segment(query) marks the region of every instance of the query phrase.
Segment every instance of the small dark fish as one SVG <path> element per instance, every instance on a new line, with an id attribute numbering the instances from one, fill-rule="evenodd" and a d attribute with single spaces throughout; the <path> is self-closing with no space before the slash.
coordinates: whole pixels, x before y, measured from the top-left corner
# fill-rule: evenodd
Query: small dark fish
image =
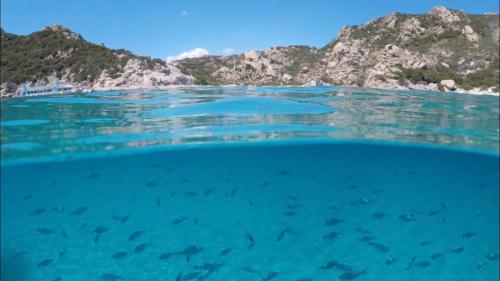
<path id="1" fill-rule="evenodd" d="M 109 273 L 105 273 L 101 275 L 101 278 L 106 281 L 113 281 L 122 280 L 124 279 L 120 276 L 115 274 Z"/>
<path id="2" fill-rule="evenodd" d="M 413 265 L 414 265 L 416 258 L 417 257 L 413 256 L 410 261 L 407 267 L 406 266 L 406 271 L 410 270 Z"/>
<path id="3" fill-rule="evenodd" d="M 432 210 L 428 212 L 428 216 L 434 216 L 438 215 L 441 211 L 442 210 Z"/>
<path id="4" fill-rule="evenodd" d="M 161 205 L 161 201 L 159 196 L 157 196 L 156 199 L 156 204 L 159 208 Z"/>
<path id="5" fill-rule="evenodd" d="M 119 222 L 121 223 L 119 224 L 123 224 L 127 222 L 130 217 L 130 215 L 126 215 L 122 216 L 112 215 L 111 218 L 116 221 Z"/>
<path id="6" fill-rule="evenodd" d="M 373 214 L 372 217 L 374 219 L 381 219 L 387 216 L 386 215 L 386 214 L 382 212 L 377 212 Z"/>
<path id="7" fill-rule="evenodd" d="M 266 181 L 262 183 L 261 182 L 260 187 L 266 187 L 271 183 L 268 181 Z"/>
<path id="8" fill-rule="evenodd" d="M 253 248 L 255 245 L 255 241 L 253 237 L 250 233 L 247 232 L 246 235 L 247 239 L 251 242 L 250 243 L 248 247 L 249 250 L 253 249 Z"/>
<path id="9" fill-rule="evenodd" d="M 371 203 L 369 202 L 371 201 L 366 198 L 362 198 L 352 201 L 350 201 L 350 203 L 352 206 L 356 206 L 356 207 L 361 205 L 365 205 L 369 203 Z"/>
<path id="10" fill-rule="evenodd" d="M 37 228 L 36 231 L 40 234 L 41 234 L 45 235 L 54 233 L 54 230 L 53 230 L 46 228 Z"/>
<path id="11" fill-rule="evenodd" d="M 220 252 L 220 256 L 224 256 L 228 254 L 233 250 L 236 248 L 231 247 L 229 248 L 227 248 L 223 250 Z"/>
<path id="12" fill-rule="evenodd" d="M 285 170 L 280 170 L 277 172 L 281 175 L 285 176 L 290 174 L 289 171 Z"/>
<path id="13" fill-rule="evenodd" d="M 85 228 L 88 224 L 86 223 L 82 223 L 79 228 L 81 230 Z"/>
<path id="14" fill-rule="evenodd" d="M 488 260 L 494 261 L 499 259 L 499 254 L 496 254 L 490 253 L 485 256 Z"/>
<path id="15" fill-rule="evenodd" d="M 291 234 L 296 232 L 294 230 L 290 228 L 285 228 L 287 229 L 283 229 L 278 235 L 276 239 L 277 242 L 281 241 L 284 237 L 287 234 Z"/>
<path id="16" fill-rule="evenodd" d="M 95 179 L 100 177 L 101 175 L 98 173 L 91 173 L 88 177 L 92 179 Z"/>
<path id="17" fill-rule="evenodd" d="M 323 240 L 333 240 L 338 237 L 339 234 L 340 236 L 340 233 L 338 232 L 333 231 L 333 232 L 328 233 L 323 236 Z"/>
<path id="18" fill-rule="evenodd" d="M 182 277 L 183 273 L 181 272 L 179 273 L 178 273 L 175 279 L 175 281 L 182 281 Z"/>
<path id="19" fill-rule="evenodd" d="M 363 235 L 359 240 L 359 241 L 366 242 L 370 241 L 374 239 L 374 237 L 370 235 Z"/>
<path id="20" fill-rule="evenodd" d="M 102 232 L 101 234 L 97 234 L 94 239 L 94 244 L 98 244 L 99 240 L 102 235 Z"/>
<path id="21" fill-rule="evenodd" d="M 459 253 L 463 252 L 464 248 L 463 245 L 462 247 L 459 247 L 451 249 L 450 251 L 454 253 Z"/>
<path id="22" fill-rule="evenodd" d="M 138 245 L 134 248 L 134 253 L 140 253 L 147 249 L 150 245 L 150 243 L 142 243 Z"/>
<path id="23" fill-rule="evenodd" d="M 86 207 L 80 207 L 76 209 L 69 214 L 77 216 L 82 214 L 88 210 L 88 208 Z"/>
<path id="24" fill-rule="evenodd" d="M 144 185 L 147 187 L 154 187 L 158 184 L 155 182 L 149 182 Z"/>
<path id="25" fill-rule="evenodd" d="M 179 217 L 181 218 L 177 218 L 170 223 L 173 225 L 178 225 L 183 222 L 188 218 L 186 217 Z"/>
<path id="26" fill-rule="evenodd" d="M 379 243 L 371 241 L 368 241 L 367 244 L 371 246 L 375 249 L 379 251 L 380 252 L 386 253 L 389 252 L 389 248 Z"/>
<path id="27" fill-rule="evenodd" d="M 291 217 L 296 215 L 299 213 L 292 211 L 288 211 L 282 214 L 287 217 Z"/>
<path id="28" fill-rule="evenodd" d="M 136 231 L 129 235 L 128 240 L 129 241 L 133 241 L 139 238 L 144 232 L 143 230 L 139 230 L 141 231 Z"/>
<path id="29" fill-rule="evenodd" d="M 393 257 L 390 258 L 385 261 L 386 266 L 387 265 L 391 265 L 395 263 L 396 261 L 397 263 L 397 259 Z"/>
<path id="30" fill-rule="evenodd" d="M 443 256 L 441 253 L 437 252 L 436 252 L 431 255 L 431 259 L 434 260 L 439 258 Z"/>
<path id="31" fill-rule="evenodd" d="M 52 280 L 53 281 L 62 281 L 62 277 L 57 277 Z"/>
<path id="32" fill-rule="evenodd" d="M 190 256 L 194 255 L 202 251 L 202 248 L 194 245 L 191 245 L 176 253 L 177 255 L 181 255 Z"/>
<path id="33" fill-rule="evenodd" d="M 485 265 L 486 265 L 487 262 L 483 261 L 479 261 L 476 266 L 476 270 L 482 269 L 481 268 Z"/>
<path id="34" fill-rule="evenodd" d="M 341 271 L 347 272 L 351 272 L 355 270 L 350 266 L 346 264 L 341 263 L 337 263 L 335 266 L 335 268 Z"/>
<path id="35" fill-rule="evenodd" d="M 182 279 L 183 281 L 187 281 L 195 279 L 199 276 L 200 276 L 200 272 L 191 272 L 189 273 L 188 273 L 184 275 L 183 275 Z"/>
<path id="36" fill-rule="evenodd" d="M 237 190 L 236 186 L 235 188 L 233 188 L 231 192 L 231 196 L 235 196 Z"/>
<path id="37" fill-rule="evenodd" d="M 210 273 L 215 271 L 222 267 L 225 264 L 217 263 L 206 263 L 206 262 L 201 265 L 197 265 L 193 267 L 194 269 L 199 270 L 210 272 Z"/>
<path id="38" fill-rule="evenodd" d="M 295 280 L 297 281 L 311 281 L 314 279 L 310 278 L 301 278 L 299 279 Z"/>
<path id="39" fill-rule="evenodd" d="M 64 250 L 60 250 L 59 253 L 59 257 L 60 259 L 64 258 L 64 257 L 66 253 L 66 249 L 62 249 Z"/>
<path id="40" fill-rule="evenodd" d="M 365 270 L 361 271 L 357 271 L 353 270 L 344 273 L 339 276 L 339 279 L 344 281 L 348 280 L 352 280 L 364 274 L 365 272 Z"/>
<path id="41" fill-rule="evenodd" d="M 54 260 L 52 259 L 45 259 L 43 260 L 37 264 L 37 266 L 38 268 L 43 267 L 45 267 L 53 263 Z"/>
<path id="42" fill-rule="evenodd" d="M 419 244 L 422 246 L 426 246 L 430 244 L 432 242 L 427 240 L 425 241 L 423 241 Z"/>
<path id="43" fill-rule="evenodd" d="M 324 221 L 324 225 L 327 226 L 334 226 L 338 224 L 343 222 L 343 220 L 335 218 L 329 218 L 331 219 L 327 219 Z"/>
<path id="44" fill-rule="evenodd" d="M 170 195 L 172 197 L 174 197 L 175 196 L 177 192 L 171 192 Z"/>
<path id="45" fill-rule="evenodd" d="M 406 213 L 408 214 L 401 215 L 400 214 L 399 219 L 403 221 L 408 222 L 416 221 L 416 219 L 415 214 L 411 213 Z"/>
<path id="46" fill-rule="evenodd" d="M 264 277 L 261 279 L 264 281 L 269 281 L 276 278 L 278 276 L 278 272 L 272 272 L 270 273 L 269 273 Z"/>
<path id="47" fill-rule="evenodd" d="M 334 261 L 329 261 L 331 262 L 328 262 L 319 267 L 319 269 L 325 270 L 329 269 L 334 268 L 337 266 L 338 262 Z"/>
<path id="48" fill-rule="evenodd" d="M 62 231 L 62 235 L 64 238 L 68 238 L 68 235 L 66 231 L 64 230 Z"/>
<path id="49" fill-rule="evenodd" d="M 247 267 L 242 268 L 243 271 L 251 274 L 257 273 L 257 272 L 256 270 L 252 268 L 247 266 Z"/>
<path id="50" fill-rule="evenodd" d="M 129 254 L 126 252 L 117 252 L 113 254 L 112 257 L 114 259 L 121 259 L 127 256 Z"/>
<path id="51" fill-rule="evenodd" d="M 20 199 L 22 200 L 20 201 L 26 201 L 31 199 L 32 197 L 33 199 L 33 195 L 29 194 L 30 195 L 26 195 Z"/>
<path id="52" fill-rule="evenodd" d="M 173 253 L 165 253 L 161 254 L 158 258 L 158 259 L 163 260 L 167 259 L 175 254 Z"/>
<path id="53" fill-rule="evenodd" d="M 45 211 L 46 213 L 46 209 L 44 208 L 38 208 L 32 212 L 31 215 L 40 215 L 44 213 Z"/>
<path id="54" fill-rule="evenodd" d="M 446 209 L 448 209 L 447 205 L 443 202 L 440 203 L 441 208 Z"/>
<path id="55" fill-rule="evenodd" d="M 102 234 L 110 230 L 109 229 L 109 228 L 105 226 L 98 226 L 100 227 L 96 227 L 94 230 L 94 233 L 98 234 Z"/>
<path id="56" fill-rule="evenodd" d="M 470 238 L 476 235 L 476 233 L 470 232 L 464 232 L 462 235 L 463 238 Z"/>
<path id="57" fill-rule="evenodd" d="M 334 204 L 332 205 L 331 205 L 327 208 L 330 210 L 338 210 L 342 208 L 339 204 Z"/>
<path id="58" fill-rule="evenodd" d="M 414 265 L 415 266 L 423 268 L 427 267 L 431 265 L 431 262 L 429 261 L 422 261 L 420 262 L 415 262 Z"/>
<path id="59" fill-rule="evenodd" d="M 208 189 L 204 192 L 204 196 L 206 196 L 210 194 L 216 190 L 212 188 L 213 189 Z"/>
<path id="60" fill-rule="evenodd" d="M 183 196 L 184 195 L 188 197 L 194 197 L 198 195 L 196 192 L 183 192 Z"/>
<path id="61" fill-rule="evenodd" d="M 181 176 L 181 180 L 185 183 L 187 183 L 191 182 L 191 180 L 183 176 Z"/>
<path id="62" fill-rule="evenodd" d="M 25 251 L 24 250 L 16 252 L 11 256 L 11 258 L 15 258 L 23 256 L 29 253 L 27 252 L 29 251 Z"/>

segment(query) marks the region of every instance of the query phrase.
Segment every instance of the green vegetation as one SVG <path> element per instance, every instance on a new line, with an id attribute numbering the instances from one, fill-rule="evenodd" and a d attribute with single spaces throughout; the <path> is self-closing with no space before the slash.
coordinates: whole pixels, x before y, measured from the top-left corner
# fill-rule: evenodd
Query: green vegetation
<path id="1" fill-rule="evenodd" d="M 106 69 L 111 78 L 116 78 L 120 76 L 122 69 L 131 58 L 141 58 L 147 68 L 152 69 L 157 64 L 165 63 L 160 60 L 155 60 L 145 57 L 138 57 L 125 50 L 112 50 L 101 45 L 91 44 L 78 35 L 73 38 L 67 36 L 74 33 L 66 29 L 55 31 L 48 28 L 41 31 L 33 33 L 27 36 L 18 36 L 6 33 L 2 29 L 1 40 L 2 53 L 0 62 L 2 83 L 12 83 L 17 84 L 27 81 L 45 80 L 49 76 L 54 73 L 60 78 L 69 71 L 71 81 L 77 82 L 88 81 L 93 82 Z"/>

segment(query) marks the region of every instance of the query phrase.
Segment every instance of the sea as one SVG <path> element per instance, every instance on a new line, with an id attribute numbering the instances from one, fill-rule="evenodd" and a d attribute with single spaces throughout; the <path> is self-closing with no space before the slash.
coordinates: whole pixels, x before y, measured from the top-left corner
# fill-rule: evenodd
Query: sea
<path id="1" fill-rule="evenodd" d="M 326 281 L 338 280 L 375 281 L 495 281 L 499 280 L 499 97 L 451 93 L 381 90 L 338 87 L 221 87 L 200 86 L 166 89 L 99 92 L 6 99 L 1 101 L 1 281 L 74 281 L 187 281 L 191 280 Z"/>

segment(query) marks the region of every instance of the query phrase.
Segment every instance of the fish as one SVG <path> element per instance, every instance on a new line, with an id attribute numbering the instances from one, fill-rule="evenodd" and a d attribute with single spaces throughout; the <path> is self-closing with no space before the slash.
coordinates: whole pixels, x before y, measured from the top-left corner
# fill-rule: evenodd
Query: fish
<path id="1" fill-rule="evenodd" d="M 235 196 L 237 190 L 236 186 L 235 188 L 233 188 L 231 192 L 231 196 Z"/>
<path id="2" fill-rule="evenodd" d="M 127 222 L 130 217 L 130 215 L 126 215 L 122 216 L 112 215 L 111 218 L 116 221 L 119 222 L 121 223 L 119 224 L 123 224 Z"/>
<path id="3" fill-rule="evenodd" d="M 198 195 L 196 192 L 183 192 L 183 196 L 184 195 L 188 197 L 194 197 Z"/>
<path id="4" fill-rule="evenodd" d="M 415 214 L 411 213 L 407 213 L 407 214 L 400 215 L 399 218 L 401 220 L 406 222 L 410 222 L 415 221 L 417 220 Z"/>
<path id="5" fill-rule="evenodd" d="M 154 187 L 158 184 L 155 182 L 149 182 L 144 185 L 147 187 Z"/>
<path id="6" fill-rule="evenodd" d="M 221 251 L 219 255 L 222 256 L 224 256 L 228 254 L 233 250 L 235 249 L 234 247 L 231 247 L 227 248 Z"/>
<path id="7" fill-rule="evenodd" d="M 340 275 L 339 274 L 339 279 L 344 281 L 348 280 L 352 280 L 362 275 L 367 271 L 365 270 L 359 271 L 353 270 L 351 271 L 345 272 Z"/>
<path id="8" fill-rule="evenodd" d="M 117 275 L 112 273 L 105 273 L 101 275 L 101 279 L 105 280 L 106 281 L 112 281 L 123 280 L 122 276 Z"/>
<path id="9" fill-rule="evenodd" d="M 175 281 L 182 281 L 182 278 L 183 272 L 179 272 L 181 273 L 178 273 L 175 279 Z"/>
<path id="10" fill-rule="evenodd" d="M 76 216 L 80 215 L 87 211 L 89 209 L 86 207 L 80 207 L 76 209 L 71 212 L 70 214 Z"/>
<path id="11" fill-rule="evenodd" d="M 443 202 L 440 202 L 440 205 L 442 209 L 448 209 L 447 205 Z"/>
<path id="12" fill-rule="evenodd" d="M 476 233 L 470 232 L 464 232 L 462 235 L 463 238 L 470 238 L 476 235 Z"/>
<path id="13" fill-rule="evenodd" d="M 102 175 L 98 173 L 91 173 L 88 177 L 92 179 L 95 179 L 100 177 Z"/>
<path id="14" fill-rule="evenodd" d="M 161 205 L 161 201 L 159 196 L 157 196 L 156 199 L 156 204 L 159 208 Z"/>
<path id="15" fill-rule="evenodd" d="M 202 248 L 194 245 L 191 245 L 176 253 L 178 255 L 182 255 L 186 256 L 186 261 L 189 262 L 191 257 L 192 256 L 202 251 Z"/>
<path id="16" fill-rule="evenodd" d="M 138 245 L 134 248 L 134 253 L 140 253 L 147 249 L 150 245 L 150 243 L 142 243 Z"/>
<path id="17" fill-rule="evenodd" d="M 251 242 L 250 243 L 248 247 L 249 250 L 253 249 L 253 246 L 254 248 L 256 242 L 255 241 L 255 240 L 251 234 L 247 232 L 246 231 L 246 235 L 247 239 Z"/>
<path id="18" fill-rule="evenodd" d="M 277 170 L 278 174 L 285 176 L 289 175 L 291 173 L 289 171 L 285 170 L 278 170 L 278 172 Z"/>
<path id="19" fill-rule="evenodd" d="M 85 228 L 88 224 L 89 223 L 82 223 L 79 228 L 81 230 Z"/>
<path id="20" fill-rule="evenodd" d="M 62 277 L 57 277 L 52 280 L 53 281 L 62 281 Z"/>
<path id="21" fill-rule="evenodd" d="M 476 270 L 478 270 L 482 268 L 483 266 L 487 264 L 487 262 L 483 261 L 478 261 L 477 265 L 476 266 Z"/>
<path id="22" fill-rule="evenodd" d="M 66 249 L 62 249 L 64 250 L 60 250 L 59 253 L 59 258 L 61 259 L 65 256 L 66 252 Z"/>
<path id="23" fill-rule="evenodd" d="M 207 189 L 204 193 L 204 196 L 206 196 L 210 194 L 216 190 L 217 189 L 212 188 L 211 189 Z"/>
<path id="24" fill-rule="evenodd" d="M 188 218 L 186 217 L 180 217 L 175 219 L 170 223 L 173 225 L 178 225 L 183 222 Z"/>
<path id="25" fill-rule="evenodd" d="M 53 263 L 54 260 L 49 258 L 47 259 L 45 259 L 40 262 L 37 264 L 37 268 L 44 267 L 45 267 Z"/>
<path id="26" fill-rule="evenodd" d="M 436 252 L 431 255 L 431 259 L 434 260 L 439 258 L 443 256 L 441 253 L 437 252 Z"/>
<path id="27" fill-rule="evenodd" d="M 62 231 L 62 235 L 64 238 L 68 238 L 68 235 L 66 231 L 64 230 Z"/>
<path id="28" fill-rule="evenodd" d="M 288 211 L 282 214 L 287 217 L 291 217 L 296 215 L 299 213 L 292 211 Z"/>
<path id="29" fill-rule="evenodd" d="M 253 274 L 258 272 L 256 270 L 252 268 L 247 266 L 247 267 L 242 268 L 243 271 L 249 273 Z"/>
<path id="30" fill-rule="evenodd" d="M 340 263 L 336 261 L 330 261 L 326 263 L 319 267 L 319 269 L 325 270 L 332 269 L 334 268 L 344 272 L 353 271 L 353 268 L 350 266 L 346 264 Z"/>
<path id="31" fill-rule="evenodd" d="M 128 240 L 129 241 L 133 241 L 139 238 L 144 232 L 143 230 L 138 230 L 140 231 L 136 231 L 129 235 Z"/>
<path id="32" fill-rule="evenodd" d="M 96 227 L 93 232 L 97 234 L 102 234 L 110 230 L 109 229 L 109 228 L 105 226 L 98 226 L 100 227 Z"/>
<path id="33" fill-rule="evenodd" d="M 323 240 L 333 240 L 338 237 L 341 233 L 333 231 L 328 233 L 323 236 Z"/>
<path id="34" fill-rule="evenodd" d="M 269 281 L 276 278 L 278 276 L 278 272 L 271 272 L 269 273 L 261 279 L 264 281 Z"/>
<path id="35" fill-rule="evenodd" d="M 54 233 L 54 230 L 53 230 L 46 228 L 40 228 L 42 227 L 36 229 L 36 231 L 40 234 L 41 234 L 45 235 Z"/>
<path id="36" fill-rule="evenodd" d="M 390 258 L 385 261 L 386 266 L 387 265 L 391 265 L 395 263 L 396 261 L 397 263 L 397 259 L 393 257 Z"/>
<path id="37" fill-rule="evenodd" d="M 425 246 L 430 244 L 432 242 L 427 240 L 426 241 L 422 241 L 420 244 L 421 246 Z"/>
<path id="38" fill-rule="evenodd" d="M 278 242 L 282 240 L 286 234 L 291 234 L 296 232 L 294 230 L 290 228 L 285 228 L 287 229 L 284 229 L 280 232 L 276 238 L 277 243 Z"/>
<path id="39" fill-rule="evenodd" d="M 38 208 L 32 212 L 32 213 L 30 214 L 34 216 L 44 214 L 42 213 L 46 212 L 46 209 L 44 208 Z"/>
<path id="40" fill-rule="evenodd" d="M 413 256 L 410 261 L 407 267 L 406 266 L 406 271 L 410 270 L 413 265 L 414 265 L 416 258 L 417 257 Z"/>
<path id="41" fill-rule="evenodd" d="M 463 246 L 455 248 L 454 248 L 450 250 L 451 252 L 455 253 L 459 253 L 463 252 L 464 248 Z"/>
<path id="42" fill-rule="evenodd" d="M 331 219 L 327 219 L 324 221 L 324 225 L 327 226 L 334 226 L 338 224 L 343 222 L 343 220 L 335 218 L 329 218 Z"/>
<path id="43" fill-rule="evenodd" d="M 414 265 L 415 266 L 424 268 L 430 266 L 431 264 L 431 262 L 429 261 L 421 261 L 419 262 L 415 262 Z"/>
<path id="44" fill-rule="evenodd" d="M 490 253 L 485 256 L 488 260 L 494 261 L 499 259 L 499 254 Z"/>
<path id="45" fill-rule="evenodd" d="M 197 278 L 200 274 L 200 272 L 192 272 L 188 273 L 184 275 L 183 275 L 181 280 L 186 281 L 192 280 Z"/>
<path id="46" fill-rule="evenodd" d="M 128 254 L 127 252 L 119 251 L 121 252 L 117 252 L 112 255 L 112 258 L 115 259 L 121 259 L 127 256 Z"/>
<path id="47" fill-rule="evenodd" d="M 94 244 L 98 244 L 100 238 L 102 234 L 101 232 L 101 234 L 97 234 L 94 239 Z"/>
<path id="48" fill-rule="evenodd" d="M 428 216 L 434 216 L 438 215 L 441 211 L 442 210 L 432 210 L 428 212 Z"/>
<path id="49" fill-rule="evenodd" d="M 372 216 L 373 219 L 382 219 L 382 218 L 386 217 L 386 214 L 382 212 L 375 212 Z"/>
<path id="50" fill-rule="evenodd" d="M 320 269 L 324 270 L 333 268 L 339 263 L 335 261 L 334 261 L 330 261 L 320 266 L 319 269 Z"/>
<path id="51" fill-rule="evenodd" d="M 158 259 L 163 260 L 167 259 L 172 256 L 174 255 L 174 253 L 170 253 L 171 252 L 167 253 L 164 253 L 160 254 L 160 257 L 159 255 Z"/>
<path id="52" fill-rule="evenodd" d="M 29 195 L 25 195 L 25 196 L 21 198 L 21 201 L 25 201 L 29 200 L 33 198 L 33 195 L 31 194 L 27 194 Z"/>
<path id="53" fill-rule="evenodd" d="M 217 270 L 223 266 L 225 264 L 219 263 L 206 263 L 206 262 L 201 265 L 197 265 L 193 267 L 194 269 L 199 270 L 210 272 L 213 272 Z"/>

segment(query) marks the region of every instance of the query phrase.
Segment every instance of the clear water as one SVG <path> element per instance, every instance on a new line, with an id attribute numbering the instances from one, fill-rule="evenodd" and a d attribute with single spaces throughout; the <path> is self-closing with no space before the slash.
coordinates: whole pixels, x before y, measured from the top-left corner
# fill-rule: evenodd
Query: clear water
<path id="1" fill-rule="evenodd" d="M 357 90 L 326 87 L 310 88 L 212 88 L 208 87 L 158 91 L 108 92 L 59 97 L 43 97 L 2 101 L 1 251 L 3 280 L 163 280 L 499 280 L 499 120 L 498 97 L 412 92 Z"/>

